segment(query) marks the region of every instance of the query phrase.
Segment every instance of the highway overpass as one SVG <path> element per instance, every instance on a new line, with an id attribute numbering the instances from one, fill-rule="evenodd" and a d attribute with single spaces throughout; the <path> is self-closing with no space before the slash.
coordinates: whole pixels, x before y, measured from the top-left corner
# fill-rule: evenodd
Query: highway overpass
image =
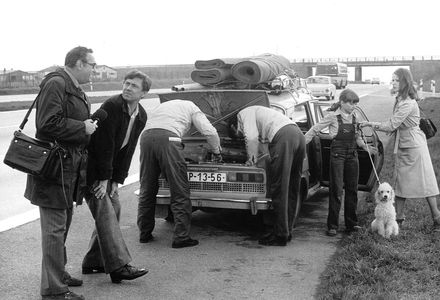
<path id="1" fill-rule="evenodd" d="M 430 80 L 434 80 L 438 83 L 437 86 L 440 86 L 440 56 L 376 56 L 374 57 L 349 57 L 327 58 L 297 58 L 291 60 L 291 68 L 302 77 L 307 77 L 313 75 L 313 69 L 318 62 L 327 62 L 332 61 L 345 63 L 349 67 L 355 67 L 355 81 L 362 81 L 362 67 L 395 66 L 409 66 L 414 78 L 417 83 L 422 79 L 424 83 L 424 90 L 428 92 L 430 87 L 429 84 Z"/>

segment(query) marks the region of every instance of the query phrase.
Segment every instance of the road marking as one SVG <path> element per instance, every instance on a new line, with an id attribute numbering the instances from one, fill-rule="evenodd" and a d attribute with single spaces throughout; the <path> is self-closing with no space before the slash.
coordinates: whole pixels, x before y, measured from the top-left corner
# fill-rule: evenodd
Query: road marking
<path id="1" fill-rule="evenodd" d="M 31 210 L 12 217 L 10 217 L 2 221 L 0 221 L 0 232 L 6 231 L 13 228 L 17 227 L 32 221 L 39 219 L 39 209 L 33 209 Z"/>
<path id="2" fill-rule="evenodd" d="M 29 211 L 8 218 L 4 220 L 0 221 L 0 232 L 6 231 L 25 224 L 36 220 L 40 217 L 38 208 L 36 208 Z M 137 182 L 139 178 L 139 174 L 133 174 L 135 175 L 128 176 L 120 187 L 121 187 Z M 23 199 L 24 201 L 28 201 L 27 199 Z M 88 204 L 83 204 L 86 205 Z"/>

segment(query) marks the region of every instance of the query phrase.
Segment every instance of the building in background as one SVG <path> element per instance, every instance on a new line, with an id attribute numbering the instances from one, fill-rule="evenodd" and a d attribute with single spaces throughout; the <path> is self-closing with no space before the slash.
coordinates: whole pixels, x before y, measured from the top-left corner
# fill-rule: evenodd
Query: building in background
<path id="1" fill-rule="evenodd" d="M 38 84 L 38 74 L 35 72 L 27 72 L 19 70 L 8 70 L 4 69 L 0 74 L 0 88 L 15 88 L 28 87 L 32 87 Z"/>
<path id="2" fill-rule="evenodd" d="M 117 79 L 118 75 L 117 71 L 114 69 L 105 65 L 97 65 L 93 76 L 93 81 L 114 81 Z"/>

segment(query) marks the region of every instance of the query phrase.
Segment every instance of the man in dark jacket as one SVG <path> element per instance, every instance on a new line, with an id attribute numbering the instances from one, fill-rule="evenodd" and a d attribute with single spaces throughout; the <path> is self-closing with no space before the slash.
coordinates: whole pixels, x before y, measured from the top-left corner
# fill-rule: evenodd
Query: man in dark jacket
<path id="1" fill-rule="evenodd" d="M 111 97 L 102 104 L 101 108 L 107 112 L 107 119 L 98 122 L 98 129 L 92 136 L 88 149 L 89 153 L 87 172 L 87 184 L 88 188 L 85 197 L 95 221 L 96 228 L 92 234 L 89 249 L 82 263 L 82 274 L 88 274 L 105 272 L 110 274 L 113 283 L 119 283 L 123 280 L 131 280 L 144 275 L 149 271 L 129 265 L 131 257 L 124 240 L 119 225 L 121 209 L 118 192 L 118 184 L 123 184 L 128 173 L 132 158 L 139 136 L 147 121 L 147 114 L 139 102 L 148 92 L 152 83 L 147 75 L 139 71 L 131 71 L 124 78 L 122 94 Z"/>
<path id="2" fill-rule="evenodd" d="M 72 218 L 73 202 L 80 204 L 83 197 L 81 191 L 85 184 L 85 173 L 87 154 L 86 148 L 91 134 L 96 130 L 96 126 L 90 118 L 90 103 L 79 85 L 88 82 L 96 65 L 92 50 L 84 47 L 76 47 L 67 53 L 65 60 L 65 67 L 48 74 L 40 85 L 41 89 L 36 104 L 36 137 L 43 140 L 56 141 L 66 150 L 67 155 L 63 160 L 62 175 L 59 181 L 49 181 L 28 175 L 25 196 L 33 204 L 39 206 L 42 238 L 42 265 L 41 294 L 44 299 L 84 299 L 84 297 L 69 291 L 68 286 L 77 286 L 82 284 L 82 280 L 73 278 L 66 272 L 65 265 L 67 260 L 65 244 Z"/>

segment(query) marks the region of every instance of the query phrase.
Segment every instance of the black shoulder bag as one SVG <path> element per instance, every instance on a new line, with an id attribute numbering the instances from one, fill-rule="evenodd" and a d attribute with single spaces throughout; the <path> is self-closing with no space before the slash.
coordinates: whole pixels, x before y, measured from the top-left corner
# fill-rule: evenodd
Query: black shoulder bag
<path id="1" fill-rule="evenodd" d="M 430 139 L 431 138 L 436 134 L 437 130 L 436 126 L 434 124 L 431 119 L 427 118 L 420 106 L 419 104 L 419 109 L 421 114 L 420 119 L 419 126 L 421 130 L 425 133 L 426 139 Z"/>
<path id="2" fill-rule="evenodd" d="M 14 132 L 13 137 L 4 159 L 4 163 L 9 166 L 20 171 L 46 180 L 55 181 L 59 181 L 62 177 L 62 161 L 66 156 L 66 152 L 56 141 L 52 142 L 42 140 L 30 137 L 22 132 L 30 114 L 38 98 L 39 94 L 31 105 L 18 129 Z"/>

